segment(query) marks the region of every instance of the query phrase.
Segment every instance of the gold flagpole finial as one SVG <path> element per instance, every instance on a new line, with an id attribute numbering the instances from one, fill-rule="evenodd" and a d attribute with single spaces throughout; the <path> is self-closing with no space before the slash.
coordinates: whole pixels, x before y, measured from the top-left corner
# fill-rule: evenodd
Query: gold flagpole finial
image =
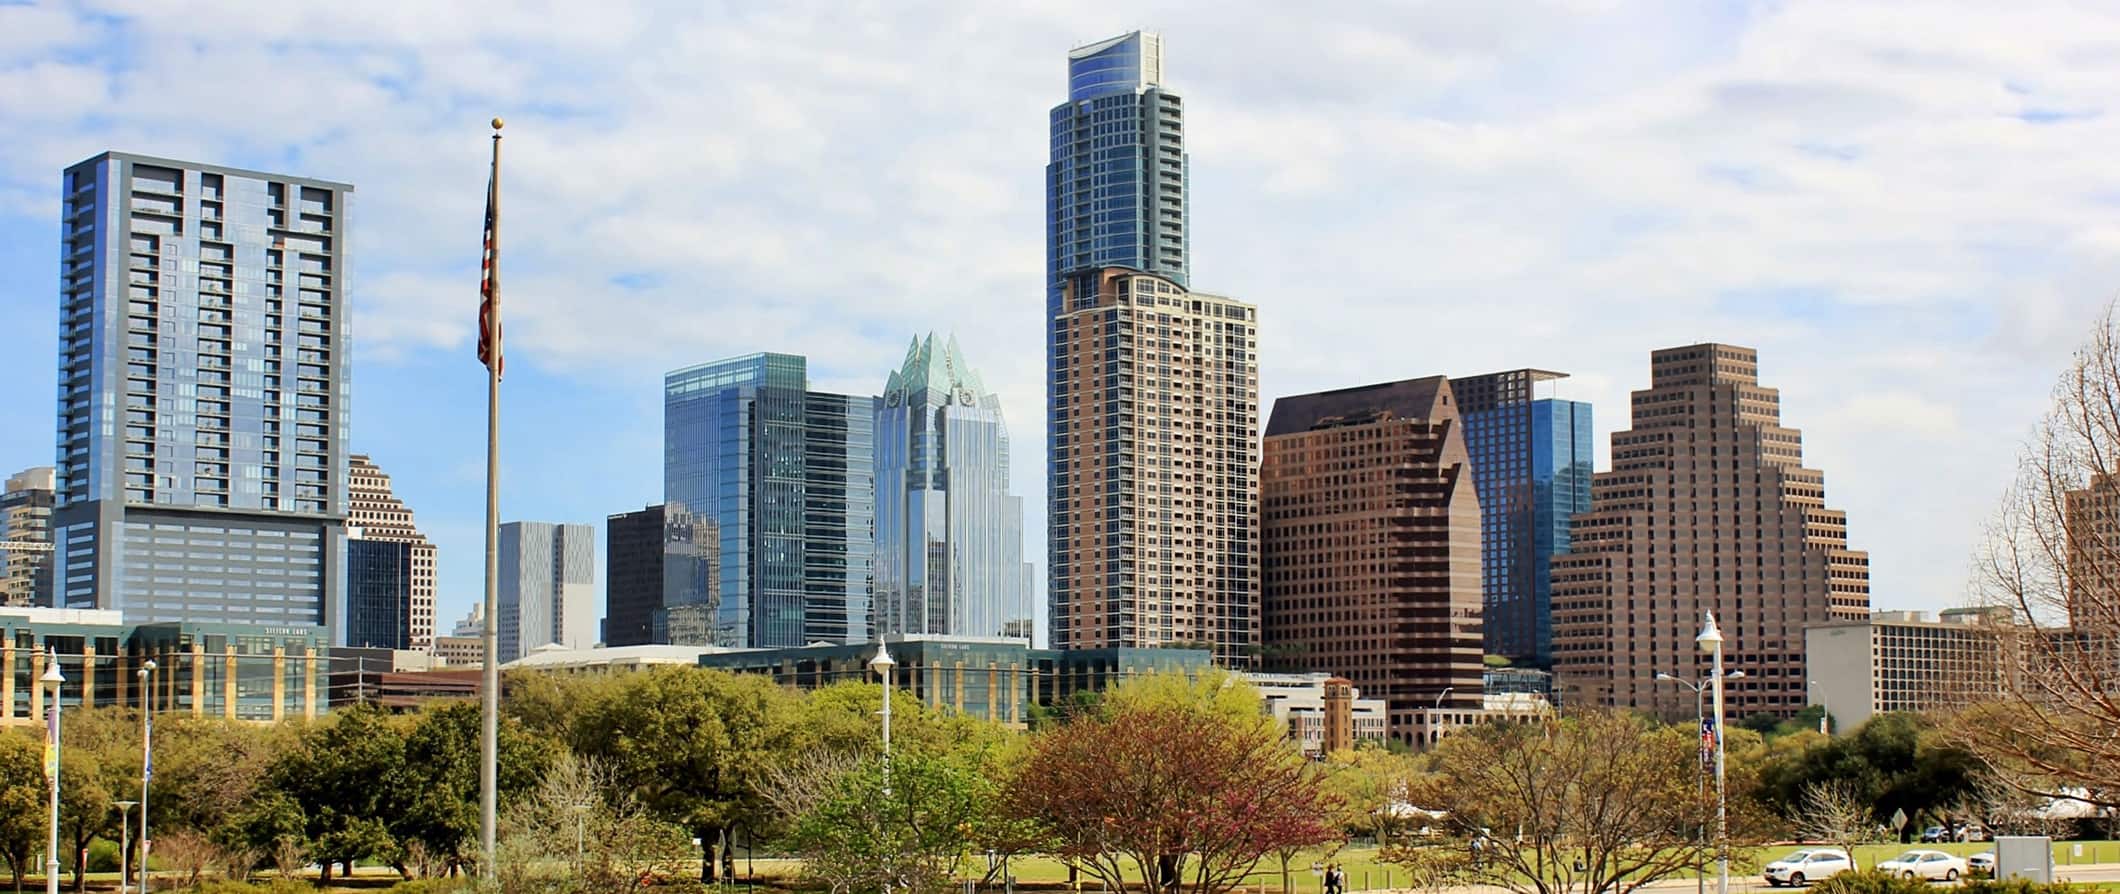
<path id="1" fill-rule="evenodd" d="M 502 129 L 504 125 L 503 119 L 499 117 L 494 117 L 491 122 L 491 125 L 494 130 L 498 131 Z"/>

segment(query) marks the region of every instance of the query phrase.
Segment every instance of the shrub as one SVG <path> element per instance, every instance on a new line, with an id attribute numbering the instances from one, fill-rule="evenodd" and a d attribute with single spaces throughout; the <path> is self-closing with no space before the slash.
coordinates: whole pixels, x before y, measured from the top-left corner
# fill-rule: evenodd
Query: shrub
<path id="1" fill-rule="evenodd" d="M 425 878 L 402 881 L 391 887 L 386 894 L 457 894 L 467 892 L 476 886 L 476 880 L 468 875 L 452 878 Z"/>
<path id="2" fill-rule="evenodd" d="M 88 871 L 97 873 L 116 872 L 119 868 L 120 860 L 120 845 L 116 842 L 100 839 L 91 842 L 88 848 L 87 863 Z"/>
<path id="3" fill-rule="evenodd" d="M 1972 880 L 1965 883 L 1960 890 L 1969 894 L 2079 894 L 2081 888 L 2065 883 L 2040 883 L 2021 878 L 2012 878 L 2003 880 L 1985 879 Z"/>
<path id="4" fill-rule="evenodd" d="M 1933 887 L 1926 881 L 1885 874 L 1872 869 L 1858 872 L 1843 872 L 1813 886 L 1810 890 L 1815 894 L 1931 894 Z"/>
<path id="5" fill-rule="evenodd" d="M 206 881 L 188 890 L 196 894 L 315 894 L 314 886 L 304 882 L 287 879 L 277 879 L 261 883 L 250 883 L 218 879 Z"/>

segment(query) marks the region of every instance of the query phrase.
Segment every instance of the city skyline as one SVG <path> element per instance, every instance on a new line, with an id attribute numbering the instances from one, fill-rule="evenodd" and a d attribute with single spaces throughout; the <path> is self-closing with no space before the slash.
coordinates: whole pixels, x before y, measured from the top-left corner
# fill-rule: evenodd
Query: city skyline
<path id="1" fill-rule="evenodd" d="M 1037 326 L 1039 178 L 1056 58 L 1079 39 L 1157 25 L 1190 108 L 1192 251 L 1209 281 L 1258 305 L 1265 341 L 1259 399 L 1415 374 L 1542 366 L 1573 371 L 1564 396 L 1600 405 L 1597 443 L 1629 423 L 1620 408 L 1644 350 L 1714 338 L 1756 346 L 1873 559 L 1876 606 L 1933 609 L 1957 604 L 1965 556 L 2010 476 L 2017 443 L 2120 266 L 2104 196 L 2120 186 L 2084 156 L 2110 128 L 2090 87 L 2111 74 L 2068 48 L 2111 20 L 1972 20 L 1923 42 L 1957 63 L 1923 70 L 1889 55 L 1913 32 L 1884 11 L 1855 15 L 1795 4 L 1747 18 L 1663 10 L 1637 67 L 1597 66 L 1574 47 L 1563 74 L 1531 62 L 1585 20 L 1516 26 L 1459 9 L 1401 22 L 1269 17 L 1242 30 L 1159 9 L 995 20 L 982 40 L 923 44 L 915 34 L 839 47 L 802 11 L 762 14 L 778 40 L 836 65 L 759 88 L 676 95 L 600 75 L 539 111 L 522 105 L 541 72 L 452 65 L 414 76 L 320 66 L 330 109 L 267 90 L 255 115 L 178 116 L 173 96 L 242 78 L 266 57 L 217 41 L 345 27 L 350 37 L 294 53 L 338 54 L 367 40 L 442 56 L 455 48 L 425 34 L 474 31 L 443 20 L 355 26 L 324 10 L 247 23 L 145 10 L 128 26 L 41 7 L 0 8 L 27 66 L 0 75 L 14 97 L 0 121 L 29 137 L 0 156 L 0 374 L 28 398 L 0 400 L 0 469 L 51 464 L 58 170 L 110 148 L 360 183 L 350 301 L 356 321 L 352 448 L 391 458 L 393 478 L 443 549 L 439 612 L 457 616 L 479 593 L 478 368 L 469 359 L 484 116 L 507 113 L 520 172 L 510 199 L 510 378 L 503 391 L 505 516 L 588 520 L 658 501 L 655 378 L 664 369 L 756 349 L 790 350 L 817 358 L 819 388 L 862 394 L 895 357 L 904 330 L 951 319 L 994 343 L 984 372 L 1020 429 L 1014 473 L 1032 532 L 1044 527 Z M 514 39 L 537 45 L 581 36 L 572 64 L 668 42 L 622 14 L 546 25 L 501 16 Z M 928 49 L 987 77 L 968 87 L 994 122 L 962 120 L 966 96 L 913 86 Z M 660 135 L 676 110 L 713 111 L 738 132 L 681 158 Z M 945 289 L 912 274 L 904 238 L 949 246 L 968 264 Z M 149 53 L 121 72 L 116 30 L 141 38 L 201 35 L 206 49 Z M 887 130 L 832 148 L 839 128 L 877 128 L 865 107 L 888 107 L 923 138 L 886 149 Z M 1411 320 L 1459 331 L 1409 359 L 1398 336 Z M 728 29 L 708 31 L 737 61 L 781 61 Z M 616 164 L 639 155 L 664 161 L 654 194 Z M 878 205 L 909 214 L 906 235 L 877 234 Z M 595 105 L 616 94 L 588 134 L 562 112 Z M 817 173 L 815 183 L 765 188 L 785 164 Z M 1822 28 L 1854 36 L 1847 51 L 1801 44 Z M 1401 163 L 1352 136 L 1381 125 Z M 1467 49 L 1493 35 L 1515 35 L 1499 52 Z M 695 263 L 708 273 L 704 291 L 678 277 Z M 1314 257 L 1334 261 L 1332 286 L 1320 285 Z M 752 155 L 745 141 L 774 146 L 784 160 Z M 595 250 L 561 250 L 577 234 Z M 1514 84 L 1510 103 L 1482 102 Z"/>

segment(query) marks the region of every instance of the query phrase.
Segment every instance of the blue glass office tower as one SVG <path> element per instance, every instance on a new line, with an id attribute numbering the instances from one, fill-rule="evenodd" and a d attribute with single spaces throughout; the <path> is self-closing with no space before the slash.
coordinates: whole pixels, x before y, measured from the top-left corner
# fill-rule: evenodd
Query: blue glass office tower
<path id="1" fill-rule="evenodd" d="M 112 152 L 77 163 L 63 172 L 57 461 L 55 603 L 61 607 L 120 609 L 128 623 L 225 623 L 304 631 L 327 626 L 343 633 L 346 605 L 341 596 L 348 479 L 348 358 L 344 291 L 348 202 L 353 188 L 347 184 Z"/>
<path id="2" fill-rule="evenodd" d="M 933 334 L 912 341 L 900 369 L 890 374 L 876 421 L 876 528 L 875 594 L 878 633 L 1032 638 L 1034 614 L 1022 554 L 1022 499 L 1009 493 L 1009 442 L 999 397 L 986 391 L 977 373 L 966 364 L 954 337 L 940 344 Z"/>
<path id="3" fill-rule="evenodd" d="M 875 398 L 808 392 L 805 357 L 764 352 L 676 370 L 665 377 L 665 504 L 706 521 L 719 538 L 719 598 L 712 612 L 711 643 L 733 647 L 793 647 L 817 641 L 847 642 L 869 639 L 870 577 L 873 552 Z"/>
<path id="4" fill-rule="evenodd" d="M 1566 377 L 1564 373 L 1524 369 L 1451 380 L 1465 423 L 1476 488 L 1482 508 L 1484 632 L 1486 652 L 1543 667 L 1552 665 L 1552 555 L 1569 551 L 1571 517 L 1590 510 L 1593 466 L 1592 413 L 1589 403 L 1537 397 L 1536 384 Z"/>

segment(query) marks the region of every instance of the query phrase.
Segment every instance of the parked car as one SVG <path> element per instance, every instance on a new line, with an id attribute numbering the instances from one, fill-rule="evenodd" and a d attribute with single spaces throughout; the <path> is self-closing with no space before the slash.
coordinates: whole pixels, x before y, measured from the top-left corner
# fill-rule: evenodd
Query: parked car
<path id="1" fill-rule="evenodd" d="M 1904 853 L 1893 859 L 1879 863 L 1876 868 L 1882 872 L 1911 879 L 1917 878 L 1931 880 L 1956 881 L 1967 873 L 1968 866 L 1965 860 L 1940 851 L 1928 850 L 1913 850 Z"/>
<path id="2" fill-rule="evenodd" d="M 1826 879 L 1852 869 L 1853 865 L 1848 854 L 1840 849 L 1815 848 L 1796 851 L 1766 865 L 1763 871 L 1764 879 L 1770 886 L 1777 887 L 1784 885 L 1799 886 Z"/>
<path id="3" fill-rule="evenodd" d="M 1922 843 L 1942 843 L 1950 840 L 1949 830 L 1943 825 L 1934 825 L 1923 830 L 1919 839 Z"/>
<path id="4" fill-rule="evenodd" d="M 1969 870 L 1979 870 L 1992 875 L 1995 869 L 1996 861 L 1996 855 L 1992 850 L 1971 855 L 1966 860 Z"/>

